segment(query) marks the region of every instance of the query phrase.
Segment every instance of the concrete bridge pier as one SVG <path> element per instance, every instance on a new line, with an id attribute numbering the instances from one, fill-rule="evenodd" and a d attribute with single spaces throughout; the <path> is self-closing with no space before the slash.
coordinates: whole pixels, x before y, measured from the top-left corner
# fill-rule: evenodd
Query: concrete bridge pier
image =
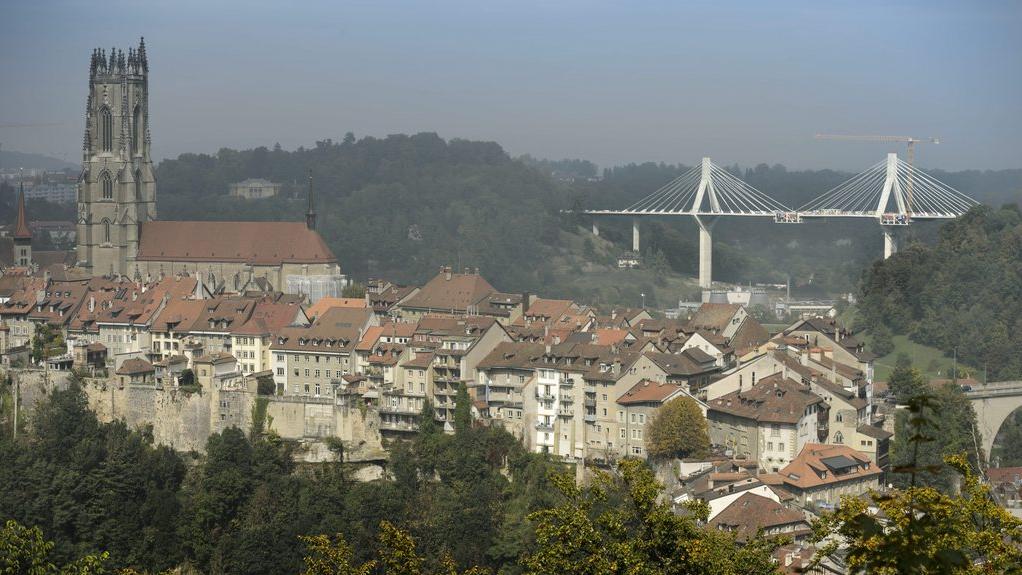
<path id="1" fill-rule="evenodd" d="M 632 251 L 637 254 L 641 253 L 640 250 L 640 241 L 639 222 L 638 218 L 633 218 L 632 225 L 633 232 L 632 243 Z"/>
<path id="2" fill-rule="evenodd" d="M 882 228 L 884 240 L 884 259 L 888 259 L 898 251 L 897 241 L 894 234 L 894 229 L 890 227 L 884 226 Z"/>
<path id="3" fill-rule="evenodd" d="M 699 228 L 699 286 L 704 289 L 708 289 L 712 287 L 712 229 L 718 217 L 694 216 Z"/>

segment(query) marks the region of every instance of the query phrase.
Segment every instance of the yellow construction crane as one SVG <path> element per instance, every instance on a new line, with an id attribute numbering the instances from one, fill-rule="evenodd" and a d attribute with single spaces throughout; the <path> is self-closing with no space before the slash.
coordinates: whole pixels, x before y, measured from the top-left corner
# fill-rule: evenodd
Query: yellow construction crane
<path id="1" fill-rule="evenodd" d="M 904 142 L 907 146 L 907 157 L 909 166 L 914 168 L 915 150 L 915 144 L 920 143 L 925 143 L 940 144 L 940 139 L 935 137 L 931 138 L 922 139 L 906 136 L 859 135 L 833 134 L 816 134 L 814 138 L 825 140 L 856 141 L 883 142 Z M 908 215 L 911 216 L 913 181 L 911 169 L 908 174 L 907 198 L 908 206 Z"/>

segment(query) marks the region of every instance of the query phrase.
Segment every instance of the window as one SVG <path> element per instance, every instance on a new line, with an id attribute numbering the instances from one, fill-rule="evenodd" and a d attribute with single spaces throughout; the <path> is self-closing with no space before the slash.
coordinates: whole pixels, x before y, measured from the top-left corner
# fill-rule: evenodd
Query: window
<path id="1" fill-rule="evenodd" d="M 843 421 L 843 417 L 841 413 L 837 413 L 835 417 L 835 421 L 837 422 L 841 422 Z"/>
<path id="2" fill-rule="evenodd" d="M 635 422 L 636 424 L 636 414 L 632 413 L 631 415 L 630 413 L 630 422 L 634 424 Z"/>
<path id="3" fill-rule="evenodd" d="M 299 376 L 299 369 L 295 368 L 297 369 L 294 369 L 294 376 Z"/>
<path id="4" fill-rule="evenodd" d="M 645 424 L 645 414 L 640 414 L 642 413 L 638 414 L 640 424 Z"/>
<path id="5" fill-rule="evenodd" d="M 783 443 L 778 443 L 778 450 L 780 451 L 784 451 L 785 449 L 785 444 Z"/>
<path id="6" fill-rule="evenodd" d="M 318 370 L 315 370 L 315 377 L 318 378 L 319 378 L 321 374 L 320 370 L 316 369 Z"/>
<path id="7" fill-rule="evenodd" d="M 304 371 L 304 375 L 305 377 L 309 377 L 310 373 L 310 371 L 309 369 L 305 369 Z"/>
<path id="8" fill-rule="evenodd" d="M 110 223 L 108 219 L 103 219 L 102 223 L 103 229 L 103 243 L 111 243 L 111 232 Z"/>
<path id="9" fill-rule="evenodd" d="M 773 450 L 773 442 L 768 442 L 767 446 L 767 450 Z"/>
<path id="10" fill-rule="evenodd" d="M 617 413 L 617 418 L 618 422 L 624 422 L 624 412 L 619 410 Z"/>
<path id="11" fill-rule="evenodd" d="M 277 375 L 283 376 L 285 372 L 284 373 L 284 368 L 277 368 Z"/>
<path id="12" fill-rule="evenodd" d="M 132 155 L 138 154 L 140 152 L 142 143 L 144 138 L 144 123 L 141 108 L 140 106 L 136 105 L 133 112 L 133 124 L 134 132 L 131 149 Z"/>
<path id="13" fill-rule="evenodd" d="M 321 387 L 319 383 L 318 382 L 315 386 L 315 395 L 318 396 L 320 395 L 321 391 Z"/>
<path id="14" fill-rule="evenodd" d="M 834 438 L 834 442 L 839 444 L 843 443 L 843 435 L 839 430 L 837 433 L 836 431 Z"/>
<path id="15" fill-rule="evenodd" d="M 626 439 L 626 429 L 624 428 L 620 428 L 619 433 L 620 438 L 622 439 Z"/>
<path id="16" fill-rule="evenodd" d="M 325 376 L 328 378 L 332 377 L 331 376 L 331 370 L 325 370 Z"/>
<path id="17" fill-rule="evenodd" d="M 142 176 L 141 172 L 137 170 L 134 176 L 135 181 L 134 184 L 134 191 L 135 201 L 142 201 Z"/>
<path id="18" fill-rule="evenodd" d="M 108 107 L 104 106 L 100 111 L 99 117 L 100 127 L 99 131 L 101 150 L 104 151 L 112 151 L 112 115 L 110 110 Z"/>
<path id="19" fill-rule="evenodd" d="M 101 176 L 102 199 L 109 200 L 113 199 L 112 182 L 111 178 L 108 172 L 104 172 Z"/>
<path id="20" fill-rule="evenodd" d="M 602 395 L 602 399 L 603 401 L 607 401 L 608 399 L 608 395 L 606 394 L 600 394 Z"/>
<path id="21" fill-rule="evenodd" d="M 310 387 L 308 383 L 304 384 L 304 390 L 306 394 L 308 394 L 310 390 Z"/>
<path id="22" fill-rule="evenodd" d="M 633 455 L 641 455 L 642 453 L 642 448 L 639 446 L 634 446 L 633 445 L 632 450 Z"/>
<path id="23" fill-rule="evenodd" d="M 608 414 L 608 410 L 605 408 L 602 409 L 602 414 L 603 416 L 607 416 Z"/>

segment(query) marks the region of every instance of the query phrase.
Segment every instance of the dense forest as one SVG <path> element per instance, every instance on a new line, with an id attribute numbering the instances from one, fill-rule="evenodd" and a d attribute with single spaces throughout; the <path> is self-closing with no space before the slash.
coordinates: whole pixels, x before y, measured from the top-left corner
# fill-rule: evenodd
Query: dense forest
<path id="1" fill-rule="evenodd" d="M 577 208 L 625 207 L 681 174 L 688 166 L 647 163 L 604 169 L 601 175 L 594 164 L 581 160 L 547 161 L 529 157 L 511 158 L 497 143 L 442 139 L 432 132 L 382 138 L 345 136 L 343 141 L 321 140 L 313 147 L 287 151 L 278 146 L 240 151 L 222 149 L 216 155 L 186 154 L 158 165 L 158 210 L 162 219 L 302 219 L 308 174 L 312 174 L 322 233 L 341 261 L 342 268 L 353 277 L 384 276 L 396 281 L 423 282 L 442 264 L 478 268 L 497 288 L 508 291 L 528 290 L 550 296 L 587 294 L 572 283 L 587 266 L 613 266 L 613 261 L 584 241 L 590 220 L 561 212 Z M 871 222 L 817 222 L 785 227 L 766 221 L 723 221 L 715 228 L 714 279 L 736 282 L 784 282 L 789 273 L 796 284 L 811 284 L 823 292 L 853 292 L 862 270 L 881 250 L 881 235 Z M 644 221 L 643 249 L 650 262 L 658 262 L 664 272 L 692 276 L 697 270 L 697 238 L 695 224 L 686 217 Z M 850 174 L 831 171 L 793 171 L 763 164 L 746 170 L 734 165 L 729 170 L 787 205 L 797 206 L 846 179 Z M 980 200 L 995 203 L 1022 191 L 1022 170 L 940 174 L 951 183 Z M 253 201 L 237 200 L 226 195 L 230 183 L 257 176 L 285 184 L 283 197 Z M 630 223 L 623 219 L 603 222 L 600 233 L 620 252 L 630 246 Z M 932 239 L 936 234 L 936 224 L 915 225 L 904 241 Z M 567 250 L 578 260 L 565 272 L 543 264 Z"/>
<path id="2" fill-rule="evenodd" d="M 959 362 L 965 366 L 960 376 L 970 375 L 991 381 L 1022 378 L 1022 267 L 1022 215 L 1016 203 L 998 209 L 983 207 L 975 208 L 963 217 L 942 225 L 935 244 L 916 243 L 887 260 L 875 262 L 864 274 L 859 305 L 861 321 L 873 332 L 887 330 L 908 335 L 915 341 L 938 348 L 949 355 L 956 349 Z"/>
<path id="3" fill-rule="evenodd" d="M 658 499 L 662 488 L 645 462 L 629 458 L 580 487 L 571 472 L 546 455 L 525 453 L 514 437 L 499 429 L 474 427 L 467 407 L 456 412 L 454 434 L 445 434 L 436 426 L 428 403 L 416 438 L 392 445 L 387 478 L 369 482 L 353 481 L 340 444 L 333 445 L 339 461 L 314 465 L 294 463 L 294 444 L 282 441 L 258 419 L 247 433 L 233 427 L 209 437 L 205 455 L 178 453 L 154 443 L 150 430 L 97 421 L 77 383 L 52 392 L 14 438 L 9 418 L 0 416 L 0 572 L 75 575 L 166 573 L 365 575 L 603 574 L 765 575 L 779 572 L 770 554 L 790 539 L 759 535 L 739 544 L 734 534 L 704 526 L 708 505 L 693 501 L 680 514 Z M 839 511 L 817 523 L 813 541 L 829 554 L 841 540 L 850 568 L 880 573 L 995 573 L 1022 561 L 1022 523 L 995 505 L 962 454 L 951 454 L 935 466 L 961 474 L 962 492 L 948 493 L 913 484 L 876 500 L 888 517 L 923 517 L 919 520 L 881 526 L 859 497 L 847 499 Z M 900 458 L 909 473 L 929 473 L 930 459 Z M 921 402 L 901 425 L 916 425 L 934 416 Z M 467 390 L 460 389 L 458 405 L 468 406 Z M 908 432 L 903 436 L 927 442 L 923 433 Z M 10 398 L 10 384 L 2 384 L 0 397 Z M 954 448 L 945 444 L 930 453 Z"/>
<path id="4" fill-rule="evenodd" d="M 209 437 L 205 455 L 181 454 L 154 444 L 149 430 L 129 430 L 123 422 L 100 423 L 88 408 L 80 386 L 52 393 L 16 441 L 7 425 L 0 436 L 0 519 L 38 528 L 55 544 L 50 559 L 61 564 L 100 550 L 109 553 L 108 567 L 158 571 L 184 565 L 207 573 L 300 573 L 303 559 L 302 536 L 341 534 L 353 551 L 352 561 L 371 561 L 380 551 L 381 524 L 394 524 L 414 539 L 426 573 L 443 572 L 447 560 L 464 569 L 474 565 L 496 573 L 520 573 L 552 561 L 574 561 L 583 550 L 551 540 L 566 537 L 558 524 L 583 504 L 571 473 L 545 455 L 528 454 L 510 434 L 499 429 L 473 427 L 465 388 L 453 435 L 444 434 L 428 414 L 416 439 L 391 446 L 390 479 L 361 483 L 348 477 L 354 468 L 342 462 L 300 466 L 293 461 L 294 444 L 284 442 L 258 424 L 246 433 L 235 427 Z M 587 494 L 594 516 L 611 513 L 621 519 L 620 529 L 609 529 L 605 536 L 635 542 L 647 518 L 637 512 L 659 513 L 662 537 L 674 529 L 692 549 L 688 573 L 746 573 L 745 565 L 758 565 L 753 573 L 772 573 L 769 541 L 739 549 L 732 536 L 696 526 L 699 511 L 663 524 L 663 508 L 647 498 L 658 493 L 649 469 L 633 466 L 633 470 Z M 593 524 L 594 531 L 577 534 L 595 538 L 604 527 Z M 0 542 L 0 569 L 3 573 L 4 546 Z M 334 449 L 342 459 L 343 449 L 338 442 Z"/>

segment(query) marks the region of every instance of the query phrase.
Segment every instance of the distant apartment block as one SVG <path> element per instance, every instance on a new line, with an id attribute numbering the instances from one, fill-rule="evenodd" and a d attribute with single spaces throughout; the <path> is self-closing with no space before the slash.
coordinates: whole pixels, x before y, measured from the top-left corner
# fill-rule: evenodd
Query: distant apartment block
<path id="1" fill-rule="evenodd" d="M 25 196 L 27 201 L 38 200 L 43 200 L 53 203 L 72 203 L 76 202 L 77 194 L 77 187 L 73 184 L 43 184 L 25 188 Z"/>

